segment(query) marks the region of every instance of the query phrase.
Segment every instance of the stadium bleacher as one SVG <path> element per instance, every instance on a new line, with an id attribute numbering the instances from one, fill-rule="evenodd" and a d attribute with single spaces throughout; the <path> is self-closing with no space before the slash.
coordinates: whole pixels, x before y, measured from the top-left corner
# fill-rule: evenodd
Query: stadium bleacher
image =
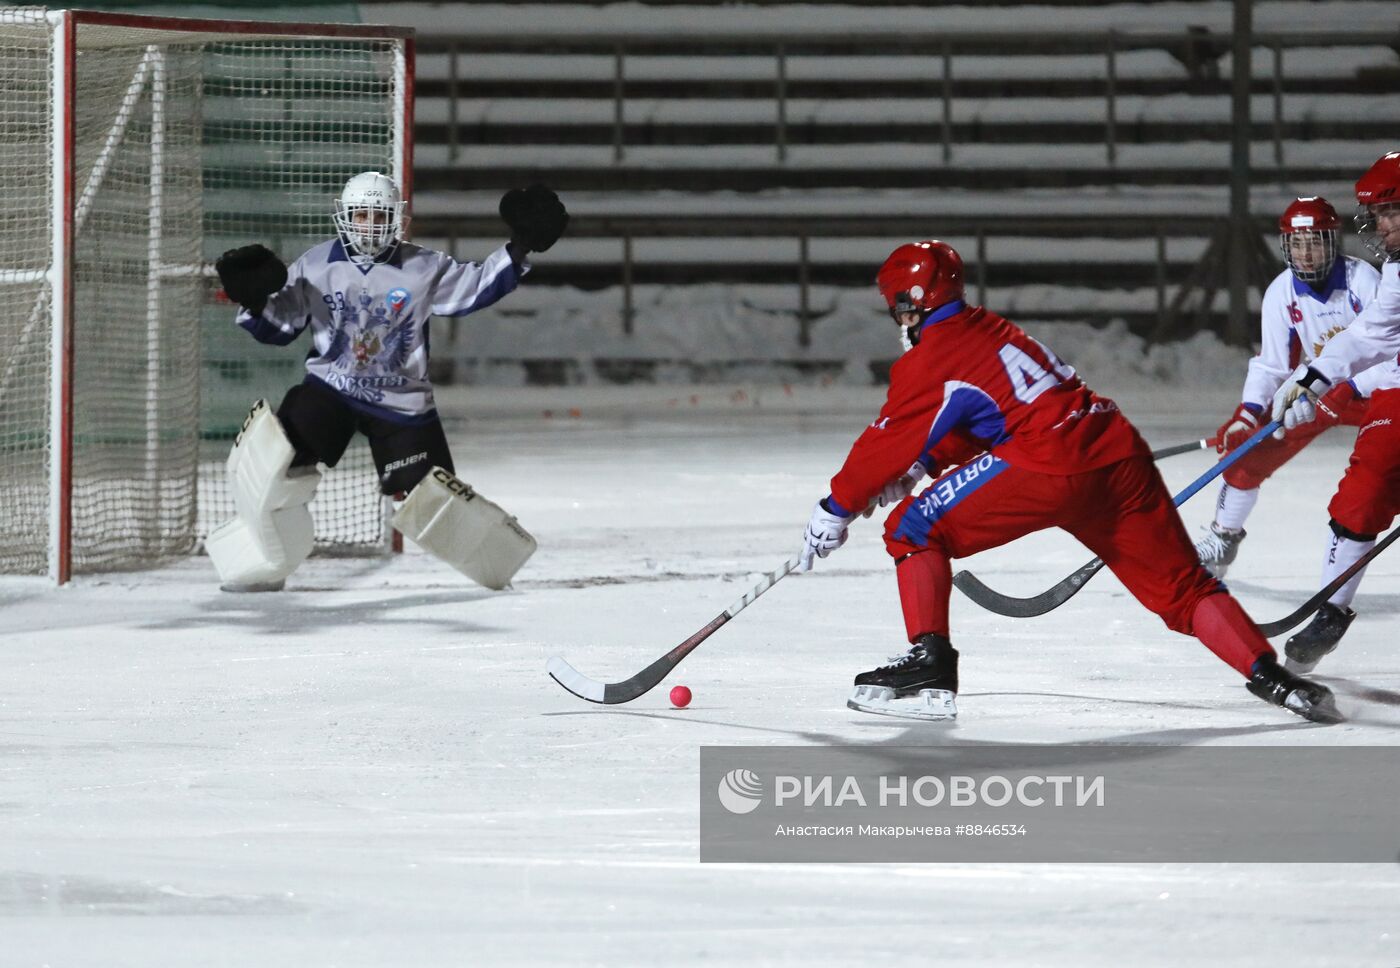
<path id="1" fill-rule="evenodd" d="M 617 325 L 626 336 L 646 328 L 645 309 L 658 288 L 708 283 L 776 288 L 767 308 L 792 319 L 775 351 L 808 353 L 811 327 L 832 299 L 813 290 L 861 288 L 892 243 L 913 236 L 942 236 L 965 250 L 980 294 L 1007 311 L 1042 321 L 1124 322 L 1135 333 L 1161 339 L 1224 327 L 1224 295 L 1212 300 L 1201 259 L 1228 212 L 1231 132 L 1230 2 L 1060 3 L 909 7 L 883 3 L 698 5 L 662 1 L 627 5 L 365 5 L 364 17 L 415 23 L 418 33 L 414 235 L 468 258 L 499 242 L 494 200 L 508 186 L 545 181 L 564 194 L 575 217 L 567 242 L 538 260 L 531 299 L 547 305 L 553 287 L 618 291 Z M 1382 3 L 1255 3 L 1251 93 L 1252 209 L 1261 232 L 1256 280 L 1271 277 L 1272 220 L 1292 196 L 1321 192 L 1348 213 L 1355 174 L 1392 144 L 1400 113 L 1400 23 Z"/>

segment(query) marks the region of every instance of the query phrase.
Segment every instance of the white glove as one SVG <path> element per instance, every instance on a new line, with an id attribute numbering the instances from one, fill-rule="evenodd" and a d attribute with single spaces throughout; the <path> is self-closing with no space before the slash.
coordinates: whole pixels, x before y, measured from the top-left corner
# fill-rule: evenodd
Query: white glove
<path id="1" fill-rule="evenodd" d="M 916 461 L 907 471 L 887 483 L 876 497 L 876 502 L 868 507 L 863 513 L 863 517 L 870 517 L 877 506 L 881 508 L 897 504 L 912 493 L 927 474 L 927 469 L 921 461 Z"/>
<path id="2" fill-rule="evenodd" d="M 824 558 L 844 544 L 848 536 L 847 531 L 851 518 L 838 515 L 826 508 L 821 500 L 814 508 L 804 535 L 804 546 L 799 556 L 799 571 L 811 571 L 814 556 Z"/>
<path id="3" fill-rule="evenodd" d="M 1305 365 L 1300 365 L 1274 395 L 1272 403 L 1271 416 L 1273 420 L 1282 421 L 1283 426 L 1272 435 L 1277 439 L 1282 439 L 1287 431 L 1316 419 L 1316 401 L 1332 385 L 1320 373 Z"/>

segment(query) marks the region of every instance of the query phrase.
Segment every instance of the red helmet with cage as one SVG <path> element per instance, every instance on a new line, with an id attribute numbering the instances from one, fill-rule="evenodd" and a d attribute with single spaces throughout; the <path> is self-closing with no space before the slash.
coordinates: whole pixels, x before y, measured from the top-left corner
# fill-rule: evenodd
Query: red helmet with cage
<path id="1" fill-rule="evenodd" d="M 1320 196 L 1296 198 L 1279 218 L 1280 247 L 1284 260 L 1295 276 L 1304 282 L 1319 283 L 1326 279 L 1332 272 L 1339 249 L 1338 243 L 1341 220 L 1332 205 Z"/>
<path id="2" fill-rule="evenodd" d="M 1333 206 L 1325 199 L 1319 196 L 1297 198 L 1289 205 L 1279 220 L 1279 230 L 1286 234 L 1302 230 L 1335 230 L 1340 228 L 1341 221 Z"/>
<path id="3" fill-rule="evenodd" d="M 1358 209 L 1355 220 L 1359 232 L 1368 248 L 1387 261 L 1400 260 L 1400 243 L 1387 246 L 1384 236 L 1378 231 L 1376 217 L 1378 213 L 1394 206 L 1400 207 L 1400 150 L 1382 155 L 1355 184 L 1355 193 Z"/>
<path id="4" fill-rule="evenodd" d="M 1357 182 L 1355 188 L 1357 203 L 1361 205 L 1367 205 L 1400 200 L 1400 151 L 1394 151 L 1386 154 L 1376 161 L 1371 167 Z"/>
<path id="5" fill-rule="evenodd" d="M 877 285 L 891 312 L 897 319 L 899 313 L 918 312 L 923 317 L 942 306 L 964 297 L 964 269 L 962 259 L 952 247 L 942 241 L 926 240 L 899 246 L 884 262 L 877 274 Z"/>

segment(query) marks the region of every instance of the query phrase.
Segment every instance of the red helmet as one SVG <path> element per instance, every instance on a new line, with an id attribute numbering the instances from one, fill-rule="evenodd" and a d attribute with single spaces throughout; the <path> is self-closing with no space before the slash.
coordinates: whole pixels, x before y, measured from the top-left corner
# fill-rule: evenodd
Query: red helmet
<path id="1" fill-rule="evenodd" d="M 1280 232 L 1287 234 L 1301 230 L 1314 231 L 1339 229 L 1341 224 L 1340 218 L 1332 205 L 1325 199 L 1319 196 L 1297 198 L 1289 205 L 1278 221 Z"/>
<path id="2" fill-rule="evenodd" d="M 1366 173 L 1356 182 L 1355 189 L 1357 203 L 1362 206 L 1400 200 L 1400 150 L 1386 154 L 1376 161 Z"/>
<path id="3" fill-rule="evenodd" d="M 1321 283 L 1332 273 L 1339 248 L 1338 240 L 1341 221 L 1332 205 L 1320 196 L 1296 198 L 1279 218 L 1280 248 L 1285 262 L 1296 277 L 1307 283 Z"/>
<path id="4" fill-rule="evenodd" d="M 1356 183 L 1355 192 L 1358 208 L 1355 221 L 1364 243 L 1384 260 L 1400 260 L 1400 253 L 1387 250 L 1376 228 L 1375 209 L 1379 207 L 1400 203 L 1400 150 L 1386 154 L 1376 161 Z"/>
<path id="5" fill-rule="evenodd" d="M 928 240 L 899 246 L 887 259 L 877 273 L 877 285 L 893 314 L 915 311 L 925 314 L 964 297 L 964 269 L 962 259 L 952 247 L 941 241 Z"/>

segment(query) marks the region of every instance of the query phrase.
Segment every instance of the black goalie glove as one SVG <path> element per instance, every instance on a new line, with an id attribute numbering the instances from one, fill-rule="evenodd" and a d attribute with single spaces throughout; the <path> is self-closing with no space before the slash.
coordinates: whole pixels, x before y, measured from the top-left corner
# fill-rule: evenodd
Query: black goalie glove
<path id="1" fill-rule="evenodd" d="M 286 285 L 288 275 L 286 267 L 272 251 L 259 243 L 225 251 L 214 264 L 224 291 L 229 299 L 255 314 L 262 312 L 270 295 L 279 291 Z"/>
<path id="2" fill-rule="evenodd" d="M 499 208 L 500 215 L 510 229 L 511 240 L 514 245 L 527 251 L 546 251 L 561 237 L 569 221 L 569 214 L 555 192 L 540 183 L 525 189 L 512 189 L 502 197 Z"/>

